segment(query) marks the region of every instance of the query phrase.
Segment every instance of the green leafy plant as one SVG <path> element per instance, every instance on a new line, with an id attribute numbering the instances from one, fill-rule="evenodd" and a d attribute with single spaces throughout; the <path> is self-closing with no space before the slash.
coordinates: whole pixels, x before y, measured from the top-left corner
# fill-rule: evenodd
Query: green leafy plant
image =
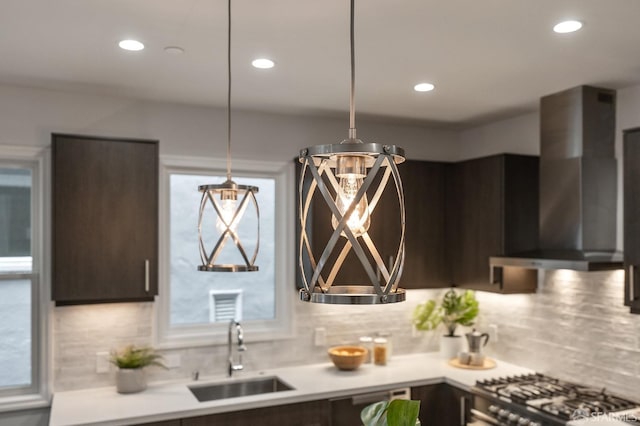
<path id="1" fill-rule="evenodd" d="M 147 346 L 139 347 L 133 345 L 129 345 L 119 351 L 112 351 L 110 358 L 111 363 L 122 369 L 137 369 L 152 365 L 161 367 L 166 369 L 166 366 L 161 362 L 162 356 L 156 352 L 153 348 Z"/>
<path id="2" fill-rule="evenodd" d="M 469 290 L 464 291 L 462 294 L 458 294 L 454 289 L 449 289 L 444 295 L 439 307 L 436 301 L 430 300 L 417 306 L 413 313 L 413 323 L 416 329 L 425 331 L 428 330 L 434 330 L 441 323 L 445 325 L 449 336 L 454 336 L 457 325 L 468 326 L 472 326 L 479 312 L 479 304 L 473 291 Z"/>
<path id="3" fill-rule="evenodd" d="M 399 400 L 377 402 L 367 406 L 361 411 L 361 420 L 365 426 L 415 426 L 419 415 L 420 401 L 414 400 Z"/>

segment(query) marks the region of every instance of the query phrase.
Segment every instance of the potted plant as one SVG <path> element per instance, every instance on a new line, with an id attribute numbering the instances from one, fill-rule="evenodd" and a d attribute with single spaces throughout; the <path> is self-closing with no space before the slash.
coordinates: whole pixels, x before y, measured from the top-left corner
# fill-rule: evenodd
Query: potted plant
<path id="1" fill-rule="evenodd" d="M 463 344 L 462 336 L 454 335 L 458 325 L 467 326 L 472 326 L 479 312 L 479 304 L 473 291 L 467 290 L 460 294 L 452 288 L 445 293 L 439 307 L 436 301 L 430 300 L 417 306 L 413 313 L 413 321 L 414 327 L 418 330 L 435 330 L 442 322 L 447 330 L 447 334 L 443 336 L 440 341 L 440 351 L 444 358 L 454 358 L 462 348 Z"/>
<path id="2" fill-rule="evenodd" d="M 118 367 L 116 374 L 116 385 L 118 393 L 133 393 L 145 390 L 147 386 L 147 382 L 144 367 L 155 365 L 166 369 L 166 366 L 161 362 L 162 356 L 156 352 L 153 348 L 147 346 L 137 347 L 133 345 L 129 345 L 119 351 L 112 351 L 110 359 L 111 363 Z"/>
<path id="3" fill-rule="evenodd" d="M 360 416 L 364 426 L 414 426 L 422 424 L 418 419 L 420 404 L 420 400 L 409 400 L 397 399 L 397 400 L 377 402 L 367 406 L 362 410 Z"/>

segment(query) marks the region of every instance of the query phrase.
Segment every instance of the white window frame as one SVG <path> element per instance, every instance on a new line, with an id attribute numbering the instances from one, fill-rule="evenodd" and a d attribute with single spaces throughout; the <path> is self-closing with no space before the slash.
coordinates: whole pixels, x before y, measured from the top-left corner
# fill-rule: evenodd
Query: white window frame
<path id="1" fill-rule="evenodd" d="M 280 201 L 275 204 L 275 293 L 275 318 L 271 320 L 246 321 L 242 323 L 246 342 L 267 341 L 277 339 L 285 339 L 293 337 L 293 328 L 292 302 L 295 297 L 294 228 L 295 215 L 294 168 L 293 162 L 272 162 L 233 159 L 232 170 L 234 175 L 245 177 L 270 178 L 275 180 L 275 198 Z M 153 329 L 155 346 L 162 349 L 183 348 L 226 344 L 228 324 L 204 324 L 170 327 L 170 181 L 171 174 L 182 174 L 224 176 L 226 172 L 226 164 L 223 159 L 177 156 L 160 156 L 160 165 L 159 224 L 159 251 L 161 259 L 159 263 L 159 293 L 154 304 L 155 314 L 155 323 Z M 194 244 L 197 244 L 197 224 L 194 222 Z"/>
<path id="2" fill-rule="evenodd" d="M 47 186 L 50 182 L 50 148 L 23 147 L 0 145 L 0 167 L 17 167 L 30 169 L 32 173 L 31 199 L 32 235 L 31 243 L 32 251 L 32 269 L 30 273 L 20 274 L 20 278 L 30 279 L 32 283 L 32 314 L 31 318 L 32 334 L 32 377 L 30 386 L 13 387 L 0 390 L 0 412 L 43 407 L 49 406 L 51 396 L 49 379 L 50 363 L 50 344 L 49 337 L 51 332 L 49 319 L 52 308 L 50 297 L 50 250 L 48 250 L 50 238 L 50 193 Z"/>

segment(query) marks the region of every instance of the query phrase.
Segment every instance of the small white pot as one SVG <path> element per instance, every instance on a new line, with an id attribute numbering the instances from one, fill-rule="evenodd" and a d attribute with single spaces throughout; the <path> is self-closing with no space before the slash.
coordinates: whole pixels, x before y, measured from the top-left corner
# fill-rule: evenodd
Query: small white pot
<path id="1" fill-rule="evenodd" d="M 459 352 L 463 350 L 463 340 L 462 336 L 451 336 L 443 335 L 440 339 L 440 353 L 442 358 L 449 359 L 456 357 Z"/>
<path id="2" fill-rule="evenodd" d="M 147 387 L 147 383 L 146 374 L 143 368 L 129 369 L 124 368 L 116 370 L 116 385 L 118 393 L 134 393 L 144 391 Z"/>

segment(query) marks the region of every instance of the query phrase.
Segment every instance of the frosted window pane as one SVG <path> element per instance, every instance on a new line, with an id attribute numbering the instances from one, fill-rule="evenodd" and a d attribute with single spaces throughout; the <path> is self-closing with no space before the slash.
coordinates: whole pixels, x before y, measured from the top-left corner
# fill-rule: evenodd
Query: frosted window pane
<path id="1" fill-rule="evenodd" d="M 0 387 L 23 386 L 31 384 L 31 341 L 32 337 L 31 322 L 31 280 L 0 280 L 0 336 L 3 336 L 0 340 Z"/>
<path id="2" fill-rule="evenodd" d="M 222 183 L 225 179 L 224 175 L 219 177 L 172 174 L 170 178 L 170 325 L 190 325 L 210 322 L 209 290 L 242 290 L 242 317 L 244 321 L 274 319 L 275 312 L 275 180 L 267 178 L 245 178 L 234 175 L 233 180 L 238 184 L 258 186 L 259 190 L 256 196 L 260 211 L 260 248 L 256 263 L 260 271 L 235 273 L 219 272 L 201 272 L 196 269 L 200 262 L 197 228 L 201 194 L 197 189 L 199 185 Z"/>
<path id="3" fill-rule="evenodd" d="M 8 168 L 0 168 L 0 258 L 7 257 L 18 257 L 31 256 L 31 171 L 26 169 Z"/>

